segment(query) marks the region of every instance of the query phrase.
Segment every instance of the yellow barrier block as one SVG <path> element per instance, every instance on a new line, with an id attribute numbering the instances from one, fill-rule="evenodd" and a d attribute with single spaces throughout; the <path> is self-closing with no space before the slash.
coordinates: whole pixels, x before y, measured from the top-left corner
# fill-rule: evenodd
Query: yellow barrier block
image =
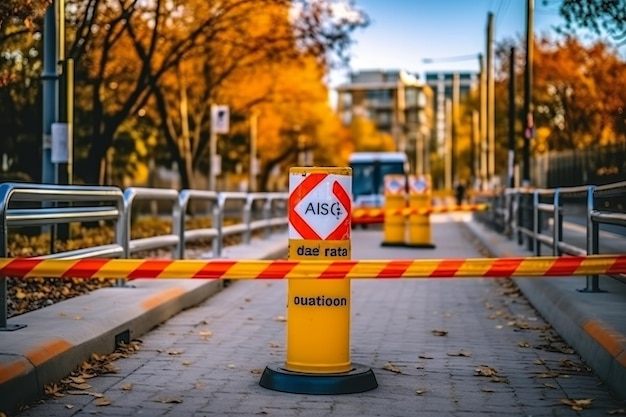
<path id="1" fill-rule="evenodd" d="M 350 280 L 336 280 L 320 281 L 294 280 L 289 282 L 287 298 L 286 360 L 282 366 L 266 368 L 260 382 L 261 386 L 279 391 L 315 394 L 333 394 L 363 392 L 378 387 L 375 377 L 370 368 L 353 365 L 350 360 Z M 290 168 L 289 179 L 290 195 L 288 205 L 289 231 L 288 260 L 346 261 L 351 259 L 351 187 L 352 181 L 350 168 Z"/>

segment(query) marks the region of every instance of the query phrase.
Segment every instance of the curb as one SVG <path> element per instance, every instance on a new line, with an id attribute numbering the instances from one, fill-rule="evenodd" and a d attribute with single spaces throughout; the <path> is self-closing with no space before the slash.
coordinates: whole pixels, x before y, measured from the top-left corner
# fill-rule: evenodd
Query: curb
<path id="1" fill-rule="evenodd" d="M 19 413 L 20 406 L 29 404 L 44 396 L 44 387 L 67 376 L 94 353 L 105 354 L 113 352 L 120 342 L 127 342 L 141 336 L 160 324 L 184 310 L 199 304 L 225 287 L 225 282 L 221 280 L 210 281 L 175 279 L 137 279 L 129 282 L 129 287 L 116 287 L 102 288 L 87 294 L 63 301 L 45 308 L 13 317 L 8 320 L 9 324 L 27 324 L 26 328 L 3 334 L 0 340 L 0 413 Z M 286 235 L 280 234 L 280 239 L 274 236 L 266 240 L 254 241 L 250 244 L 225 249 L 230 259 L 275 259 L 286 255 L 288 242 Z"/>
<path id="2" fill-rule="evenodd" d="M 609 277 L 600 277 L 603 288 L 613 288 L 608 293 L 586 294 L 577 291 L 576 285 L 582 288 L 582 282 L 578 281 L 572 285 L 572 278 L 513 278 L 513 280 L 528 300 L 541 315 L 580 356 L 585 362 L 619 398 L 626 399 L 626 336 L 593 312 L 593 306 L 604 303 L 603 298 L 617 293 L 621 295 L 624 291 L 623 285 L 615 282 Z M 487 250 L 494 257 L 534 256 L 522 248 L 510 250 L 509 240 L 504 236 L 498 234 L 473 221 L 463 223 L 472 234 Z M 610 308 L 606 303 L 603 308 Z"/>

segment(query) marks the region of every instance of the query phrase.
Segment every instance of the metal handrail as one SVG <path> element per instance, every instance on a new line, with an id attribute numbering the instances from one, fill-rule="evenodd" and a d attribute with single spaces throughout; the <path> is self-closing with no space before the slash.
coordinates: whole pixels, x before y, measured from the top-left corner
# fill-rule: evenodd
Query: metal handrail
<path id="1" fill-rule="evenodd" d="M 504 230 L 513 232 L 507 234 L 511 238 L 516 235 L 520 246 L 527 239 L 528 248 L 537 256 L 541 256 L 541 244 L 551 247 L 553 256 L 570 255 L 579 256 L 599 253 L 599 229 L 601 224 L 610 224 L 626 227 L 626 213 L 618 213 L 599 209 L 596 205 L 599 198 L 626 198 L 626 181 L 616 183 L 599 186 L 590 185 L 549 189 L 534 188 L 507 188 L 499 194 L 480 197 L 490 204 L 490 213 L 474 213 L 475 218 L 486 223 L 495 229 L 499 229 L 498 218 L 501 213 L 511 213 L 505 224 Z M 564 197 L 584 197 L 586 201 L 586 243 L 584 248 L 564 241 L 563 230 Z M 586 276 L 586 287 L 581 291 L 590 292 L 596 292 L 601 291 L 597 275 Z M 552 217 L 553 226 L 551 235 L 543 234 L 541 225 L 544 214 Z M 551 202 L 544 201 L 551 198 Z"/>
<path id="2" fill-rule="evenodd" d="M 116 243 L 78 250 L 47 255 L 39 258 L 58 258 L 64 256 L 72 258 L 77 256 L 84 257 L 118 254 L 123 253 L 123 220 L 125 211 L 122 191 L 116 187 L 102 187 L 40 184 L 16 183 L 1 183 L 0 188 L 0 215 L 2 223 L 0 227 L 0 254 L 6 258 L 8 254 L 8 227 L 24 226 L 45 225 L 83 221 L 114 220 L 116 224 Z M 8 325 L 7 284 L 6 277 L 0 275 L 0 330 L 15 330 L 26 326 L 18 324 Z M 38 202 L 43 204 L 44 208 L 15 209 L 9 207 L 12 202 Z M 78 207 L 48 207 L 60 203 L 74 203 L 72 202 L 91 203 Z"/>
<path id="3" fill-rule="evenodd" d="M 8 247 L 8 227 L 37 226 L 89 221 L 115 221 L 115 243 L 56 253 L 35 257 L 41 259 L 77 259 L 101 257 L 112 258 L 128 258 L 137 252 L 168 247 L 172 249 L 172 258 L 185 259 L 185 243 L 204 238 L 212 238 L 213 257 L 221 256 L 224 236 L 242 232 L 246 244 L 250 244 L 252 232 L 259 229 L 264 229 L 264 237 L 268 237 L 274 227 L 287 224 L 286 209 L 288 193 L 257 193 L 219 192 L 187 189 L 179 192 L 171 189 L 132 187 L 123 191 L 117 187 L 79 186 L 15 183 L 1 183 L 0 188 L 0 215 L 2 219 L 0 230 L 1 255 L 6 258 Z M 164 235 L 131 239 L 131 222 L 133 210 L 137 200 L 158 201 L 169 201 L 172 205 L 172 232 Z M 186 230 L 187 212 L 191 199 L 209 202 L 213 223 L 210 228 Z M 0 330 L 15 330 L 26 326 L 7 323 L 8 314 L 6 277 L 0 276 Z M 224 210 L 227 201 L 241 201 L 240 223 L 227 226 L 223 225 Z M 35 208 L 8 208 L 11 202 L 36 202 L 44 204 Z M 255 219 L 252 212 L 255 201 L 263 200 L 261 219 Z M 82 206 L 70 207 L 54 207 L 59 203 L 70 203 L 80 202 Z M 116 280 L 116 286 L 123 286 L 126 281 Z"/>

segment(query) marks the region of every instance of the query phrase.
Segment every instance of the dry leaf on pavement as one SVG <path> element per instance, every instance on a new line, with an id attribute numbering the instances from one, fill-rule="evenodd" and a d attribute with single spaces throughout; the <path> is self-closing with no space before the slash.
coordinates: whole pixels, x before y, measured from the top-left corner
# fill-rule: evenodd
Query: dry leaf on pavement
<path id="1" fill-rule="evenodd" d="M 183 402 L 183 400 L 177 397 L 159 397 L 154 400 L 155 402 L 166 403 L 173 403 L 178 404 Z"/>
<path id="2" fill-rule="evenodd" d="M 112 402 L 108 399 L 105 397 L 100 397 L 95 400 L 94 403 L 97 406 L 107 406 L 112 404 Z"/>
<path id="3" fill-rule="evenodd" d="M 389 362 L 382 367 L 382 369 L 392 372 L 396 373 L 401 374 L 402 372 L 398 367 Z"/>
<path id="4" fill-rule="evenodd" d="M 580 411 L 591 406 L 592 399 L 560 399 L 561 403 L 562 403 L 569 406 L 574 410 L 576 411 Z"/>
<path id="5" fill-rule="evenodd" d="M 462 350 L 455 352 L 451 352 L 447 353 L 448 356 L 457 357 L 471 357 L 471 352 L 463 350 Z"/>
<path id="6" fill-rule="evenodd" d="M 430 331 L 432 332 L 432 334 L 436 336 L 446 336 L 448 335 L 448 331 L 447 330 L 439 329 L 434 329 Z"/>

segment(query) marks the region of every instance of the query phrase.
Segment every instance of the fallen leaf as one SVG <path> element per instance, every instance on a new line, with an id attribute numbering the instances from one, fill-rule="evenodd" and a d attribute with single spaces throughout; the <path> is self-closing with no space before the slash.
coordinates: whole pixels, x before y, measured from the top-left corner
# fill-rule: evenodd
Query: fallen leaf
<path id="1" fill-rule="evenodd" d="M 483 392 L 490 393 L 492 393 L 496 391 L 490 388 L 483 387 L 482 389 L 481 387 L 481 391 Z"/>
<path id="2" fill-rule="evenodd" d="M 416 390 L 416 395 L 422 395 L 427 392 L 427 390 L 422 388 Z"/>
<path id="3" fill-rule="evenodd" d="M 128 391 L 132 390 L 133 386 L 133 384 L 131 383 L 127 383 L 121 386 L 122 391 L 123 390 Z"/>
<path id="4" fill-rule="evenodd" d="M 69 395 L 87 395 L 92 396 L 96 398 L 102 398 L 104 395 L 100 393 L 85 391 L 68 390 L 67 393 Z"/>
<path id="5" fill-rule="evenodd" d="M 542 373 L 538 373 L 537 376 L 539 378 L 556 378 L 563 375 L 558 372 L 540 372 Z"/>
<path id="6" fill-rule="evenodd" d="M 74 405 L 70 404 L 66 404 L 64 405 L 66 409 L 70 409 L 74 408 Z"/>
<path id="7" fill-rule="evenodd" d="M 536 359 L 533 363 L 537 365 L 545 365 L 545 361 L 542 359 Z"/>
<path id="8" fill-rule="evenodd" d="M 448 331 L 447 330 L 439 329 L 434 329 L 430 331 L 432 332 L 432 334 L 436 336 L 446 336 L 448 335 Z"/>
<path id="9" fill-rule="evenodd" d="M 73 320 L 82 320 L 82 316 L 78 315 L 74 315 L 76 316 L 73 316 Z"/>
<path id="10" fill-rule="evenodd" d="M 237 366 L 234 364 L 230 364 L 226 366 L 228 367 L 226 368 L 231 369 L 235 369 Z"/>
<path id="11" fill-rule="evenodd" d="M 58 397 L 63 397 L 64 395 L 61 391 L 62 388 L 56 384 L 49 384 L 44 387 L 44 391 L 45 395 L 53 396 Z"/>
<path id="12" fill-rule="evenodd" d="M 517 343 L 517 346 L 523 348 L 530 348 L 530 344 L 528 342 L 524 341 L 521 341 Z"/>
<path id="13" fill-rule="evenodd" d="M 181 352 L 176 350 L 172 350 L 167 352 L 168 354 L 173 356 L 180 355 L 181 353 Z"/>
<path id="14" fill-rule="evenodd" d="M 554 385 L 555 384 L 544 383 L 543 386 L 550 389 L 558 389 L 558 386 Z"/>
<path id="15" fill-rule="evenodd" d="M 433 357 L 432 356 L 424 355 L 419 355 L 418 357 L 421 359 L 433 359 Z"/>
<path id="16" fill-rule="evenodd" d="M 250 370 L 250 372 L 253 374 L 262 374 L 264 370 L 265 369 L 259 368 L 255 368 Z"/>
<path id="17" fill-rule="evenodd" d="M 282 316 L 276 316 L 274 321 L 285 322 L 287 321 L 286 317 Z"/>
<path id="18" fill-rule="evenodd" d="M 573 409 L 571 410 L 580 411 L 590 407 L 592 400 L 593 399 L 561 399 L 560 402 L 571 407 Z"/>
<path id="19" fill-rule="evenodd" d="M 85 390 L 91 388 L 91 385 L 87 383 L 79 383 L 81 384 L 75 383 L 71 383 L 70 382 L 69 387 L 72 388 L 80 390 Z"/>
<path id="20" fill-rule="evenodd" d="M 496 369 L 485 365 L 482 365 L 476 368 L 475 367 L 475 371 L 474 375 L 477 376 L 481 376 L 490 377 L 495 376 L 499 373 Z"/>
<path id="21" fill-rule="evenodd" d="M 177 397 L 159 397 L 154 400 L 155 402 L 166 403 L 173 403 L 178 404 L 183 402 L 183 400 Z"/>
<path id="22" fill-rule="evenodd" d="M 626 415 L 626 409 L 614 409 L 616 410 L 611 410 L 607 411 L 607 414 L 612 415 Z"/>
<path id="23" fill-rule="evenodd" d="M 448 356 L 457 357 L 471 357 L 471 353 L 472 352 L 461 350 L 457 352 L 451 352 L 447 353 Z"/>
<path id="24" fill-rule="evenodd" d="M 589 372 L 590 368 L 584 365 L 565 358 L 561 358 L 560 361 L 560 367 L 576 371 L 577 372 L 585 371 Z"/>
<path id="25" fill-rule="evenodd" d="M 392 372 L 396 373 L 401 374 L 402 372 L 398 367 L 389 362 L 382 367 L 382 369 Z"/>
<path id="26" fill-rule="evenodd" d="M 182 364 L 182 365 L 187 366 L 188 366 L 192 365 L 192 361 L 186 360 L 187 361 L 183 361 Z"/>
<path id="27" fill-rule="evenodd" d="M 212 332 L 210 331 L 200 331 L 199 334 L 201 338 L 205 340 L 209 339 L 212 335 Z"/>
<path id="28" fill-rule="evenodd" d="M 108 399 L 105 397 L 100 397 L 102 398 L 97 398 L 94 402 L 95 405 L 98 406 L 107 406 L 112 404 L 112 402 Z"/>
<path id="29" fill-rule="evenodd" d="M 274 342 L 270 342 L 268 345 L 270 346 L 268 347 L 275 348 L 279 348 L 282 346 L 278 343 Z"/>

